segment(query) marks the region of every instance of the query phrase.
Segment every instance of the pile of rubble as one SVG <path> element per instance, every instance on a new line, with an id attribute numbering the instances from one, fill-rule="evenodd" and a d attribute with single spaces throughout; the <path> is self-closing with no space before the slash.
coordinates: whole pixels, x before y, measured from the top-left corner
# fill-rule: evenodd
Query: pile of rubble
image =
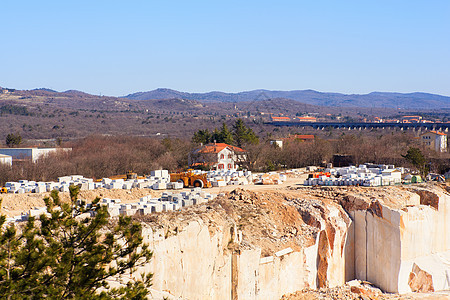
<path id="1" fill-rule="evenodd" d="M 389 294 L 385 294 L 379 289 L 373 286 L 368 282 L 356 280 L 353 280 L 346 283 L 345 285 L 332 288 L 323 288 L 315 290 L 307 289 L 293 293 L 288 295 L 285 295 L 280 299 L 285 300 L 311 300 L 346 299 L 365 299 L 369 300 L 394 299 L 393 297 L 394 295 Z"/>
<path id="2" fill-rule="evenodd" d="M 254 183 L 256 184 L 271 185 L 277 184 L 281 184 L 287 180 L 287 176 L 285 174 L 281 174 L 276 172 L 270 172 L 268 173 L 260 174 L 254 179 Z"/>
<path id="3" fill-rule="evenodd" d="M 357 167 L 354 166 L 338 168 L 328 168 L 314 176 L 314 174 L 304 182 L 304 185 L 311 186 L 319 185 L 324 186 L 350 186 L 354 185 L 363 186 L 382 186 L 393 185 L 402 183 L 402 176 L 405 172 L 405 168 L 397 168 L 393 165 L 380 165 L 364 164 Z"/>

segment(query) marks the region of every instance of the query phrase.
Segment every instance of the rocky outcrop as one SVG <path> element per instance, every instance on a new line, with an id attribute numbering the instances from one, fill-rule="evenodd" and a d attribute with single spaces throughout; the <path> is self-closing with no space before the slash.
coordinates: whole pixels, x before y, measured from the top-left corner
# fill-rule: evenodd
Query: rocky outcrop
<path id="1" fill-rule="evenodd" d="M 408 283 L 408 284 L 413 292 L 434 292 L 433 284 L 433 280 L 431 275 L 425 271 L 421 269 L 414 263 L 413 266 L 412 270 L 409 276 Z"/>
<path id="2" fill-rule="evenodd" d="M 285 294 L 306 288 L 327 287 L 345 284 L 345 271 L 344 248 L 347 231 L 351 221 L 343 209 L 336 202 L 288 198 L 280 194 L 259 194 L 238 190 L 229 194 L 226 198 L 177 213 L 155 215 L 152 220 L 145 220 L 144 238 L 154 251 L 151 262 L 136 272 L 135 276 L 142 272 L 154 272 L 152 289 L 167 292 L 174 296 L 189 299 L 278 299 Z"/>
<path id="3" fill-rule="evenodd" d="M 442 290 L 449 288 L 450 262 L 450 221 L 450 197 L 444 190 L 437 187 L 416 188 L 401 191 L 406 201 L 397 205 L 373 201 L 367 210 L 354 210 L 348 212 L 353 221 L 349 231 L 349 238 L 347 252 L 347 280 L 355 278 L 372 282 L 384 291 L 400 293 L 415 291 L 426 291 L 431 289 Z"/>
<path id="4" fill-rule="evenodd" d="M 450 196 L 443 188 L 429 186 L 409 188 L 392 187 L 388 188 L 318 189 L 304 189 L 284 193 L 280 192 L 255 193 L 238 189 L 221 198 L 178 212 L 155 214 L 143 220 L 145 240 L 155 252 L 150 263 L 136 272 L 135 277 L 142 271 L 154 272 L 153 289 L 184 299 L 279 299 L 282 295 L 305 289 L 330 288 L 343 285 L 347 281 L 357 279 L 370 282 L 387 292 L 402 292 L 441 290 L 449 288 L 450 266 L 450 241 L 449 230 Z M 351 287 L 353 293 L 365 294 L 357 287 Z"/>

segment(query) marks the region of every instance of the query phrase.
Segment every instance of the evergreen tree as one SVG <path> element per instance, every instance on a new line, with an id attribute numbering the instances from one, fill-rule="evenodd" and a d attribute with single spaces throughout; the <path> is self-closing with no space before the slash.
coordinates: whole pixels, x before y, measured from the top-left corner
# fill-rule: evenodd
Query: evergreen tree
<path id="1" fill-rule="evenodd" d="M 220 143 L 222 142 L 221 135 L 218 129 L 216 127 L 212 133 L 210 141 L 211 143 L 214 142 Z"/>
<path id="2" fill-rule="evenodd" d="M 8 147 L 12 147 L 20 145 L 22 141 L 22 138 L 20 134 L 15 134 L 11 133 L 7 135 L 6 140 L 6 144 Z"/>
<path id="3" fill-rule="evenodd" d="M 212 137 L 212 135 L 207 128 L 203 130 L 202 129 L 200 130 L 199 130 L 195 133 L 194 134 L 192 139 L 193 143 L 199 144 L 201 143 L 206 144 L 210 142 Z"/>
<path id="4" fill-rule="evenodd" d="M 235 144 L 239 147 L 241 147 L 246 144 L 256 144 L 259 142 L 259 138 L 254 134 L 253 130 L 245 125 L 242 119 L 237 119 L 234 125 L 233 126 L 233 132 Z"/>
<path id="5" fill-rule="evenodd" d="M 147 245 L 142 244 L 141 225 L 133 222 L 129 217 L 120 217 L 116 223 L 110 221 L 106 207 L 99 205 L 99 197 L 94 201 L 91 208 L 87 209 L 85 203 L 77 201 L 79 188 L 72 186 L 70 189 L 71 203 L 61 203 L 57 191 L 53 191 L 50 198 L 44 198 L 48 214 L 41 215 L 39 222 L 31 216 L 23 227 L 16 229 L 15 224 L 5 225 L 5 216 L 0 216 L 0 296 L 5 299 L 114 299 L 119 298 L 146 299 L 152 274 L 145 275 L 140 281 L 133 281 L 120 288 L 109 289 L 106 280 L 131 271 L 136 267 L 144 264 L 150 259 L 152 254 Z M 91 218 L 90 213 L 95 214 Z"/>
<path id="6" fill-rule="evenodd" d="M 234 143 L 233 137 L 233 133 L 230 131 L 225 123 L 223 123 L 220 132 L 220 138 L 221 142 L 231 145 Z"/>
<path id="7" fill-rule="evenodd" d="M 426 159 L 424 155 L 422 153 L 419 148 L 411 147 L 408 150 L 406 155 L 402 155 L 403 159 L 404 158 L 418 169 L 422 177 L 425 177 L 429 171 L 426 165 Z"/>

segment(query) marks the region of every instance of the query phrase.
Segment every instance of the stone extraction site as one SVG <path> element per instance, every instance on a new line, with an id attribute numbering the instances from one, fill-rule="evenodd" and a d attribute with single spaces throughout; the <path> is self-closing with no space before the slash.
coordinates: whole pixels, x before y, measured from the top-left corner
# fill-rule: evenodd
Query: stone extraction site
<path id="1" fill-rule="evenodd" d="M 174 211 L 134 217 L 144 224 L 144 238 L 154 251 L 152 260 L 132 275 L 137 277 L 141 271 L 154 272 L 152 295 L 155 299 L 288 299 L 444 299 L 449 297 L 450 281 L 450 186 L 442 184 L 423 184 L 403 186 L 375 187 L 302 187 L 300 178 L 290 178 L 285 184 L 278 186 L 262 186 L 252 185 L 239 188 L 211 189 L 207 192 L 224 193 L 212 201 Z M 6 195 L 2 204 L 2 213 L 11 214 L 43 204 L 41 195 Z M 91 201 L 95 196 L 119 198 L 126 202 L 150 194 L 134 188 L 130 191 L 85 191 L 80 193 L 80 197 Z"/>

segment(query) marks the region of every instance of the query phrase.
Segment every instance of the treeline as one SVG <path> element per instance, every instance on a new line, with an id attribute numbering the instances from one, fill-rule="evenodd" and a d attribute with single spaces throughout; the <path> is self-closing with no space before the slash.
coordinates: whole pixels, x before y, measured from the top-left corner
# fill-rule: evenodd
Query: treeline
<path id="1" fill-rule="evenodd" d="M 0 115 L 7 114 L 17 115 L 32 116 L 33 114 L 28 111 L 27 107 L 23 106 L 21 106 L 8 104 L 6 105 L 0 106 Z"/>
<path id="2" fill-rule="evenodd" d="M 129 170 L 142 174 L 149 174 L 151 170 L 160 169 L 176 170 L 187 166 L 188 156 L 191 146 L 190 142 L 177 139 L 166 139 L 160 140 L 143 137 L 113 136 L 91 136 L 71 144 L 62 145 L 65 147 L 72 147 L 72 151 L 67 152 L 59 151 L 39 159 L 35 164 L 30 161 L 14 163 L 12 167 L 0 164 L 0 183 L 3 184 L 8 181 L 17 181 L 23 179 L 45 181 L 57 180 L 57 177 L 74 174 L 81 175 L 91 178 L 101 178 L 125 173 Z"/>
<path id="3" fill-rule="evenodd" d="M 282 148 L 269 143 L 265 143 L 261 145 L 248 147 L 250 164 L 249 165 L 253 170 L 264 171 L 268 171 L 289 168 L 298 168 L 310 165 L 324 165 L 332 161 L 335 154 L 347 155 L 352 158 L 354 166 L 365 163 L 388 164 L 393 164 L 399 166 L 414 167 L 402 155 L 406 154 L 409 148 L 415 147 L 421 150 L 432 172 L 443 173 L 450 168 L 450 157 L 449 153 L 437 153 L 422 146 L 419 139 L 415 138 L 413 134 L 400 132 L 381 135 L 368 135 L 342 134 L 336 139 L 323 139 L 316 137 L 313 142 L 294 139 L 284 142 Z"/>
<path id="4" fill-rule="evenodd" d="M 158 139 L 143 137 L 115 136 L 91 136 L 70 144 L 62 145 L 64 147 L 73 147 L 71 152 L 58 152 L 39 159 L 36 163 L 28 162 L 16 163 L 11 167 L 0 164 L 0 184 L 10 181 L 17 181 L 23 179 L 45 181 L 57 180 L 57 177 L 74 174 L 81 175 L 91 178 L 101 178 L 125 173 L 129 170 L 142 174 L 149 174 L 151 170 L 163 168 L 171 171 L 184 170 L 188 168 L 188 157 L 190 152 L 199 145 L 188 139 Z M 246 143 L 242 146 L 247 152 L 247 160 L 238 164 L 253 171 L 270 171 L 274 170 L 304 167 L 310 165 L 321 165 L 331 162 L 334 154 L 343 154 L 351 156 L 355 165 L 368 162 L 382 164 L 394 164 L 400 166 L 411 166 L 404 157 L 410 147 L 416 147 L 421 150 L 431 171 L 442 173 L 450 169 L 450 153 L 437 153 L 422 147 L 419 140 L 412 134 L 400 132 L 393 132 L 385 135 L 341 134 L 338 138 L 330 139 L 324 139 L 316 137 L 313 141 L 308 142 L 297 139 L 291 139 L 284 142 L 282 148 L 272 145 L 269 138 L 261 140 L 257 143 Z"/>

